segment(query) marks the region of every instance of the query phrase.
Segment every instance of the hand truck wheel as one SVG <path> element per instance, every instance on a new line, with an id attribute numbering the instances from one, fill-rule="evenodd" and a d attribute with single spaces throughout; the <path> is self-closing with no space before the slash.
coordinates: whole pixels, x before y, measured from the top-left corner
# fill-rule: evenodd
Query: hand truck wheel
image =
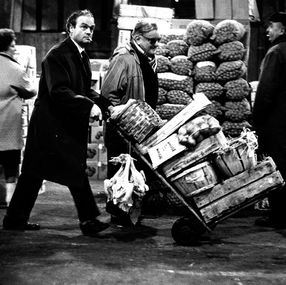
<path id="1" fill-rule="evenodd" d="M 182 245 L 192 245 L 197 244 L 202 234 L 206 232 L 206 230 L 203 226 L 199 221 L 192 217 L 184 217 L 177 220 L 176 220 L 172 227 L 171 232 L 173 238 L 177 244 Z"/>

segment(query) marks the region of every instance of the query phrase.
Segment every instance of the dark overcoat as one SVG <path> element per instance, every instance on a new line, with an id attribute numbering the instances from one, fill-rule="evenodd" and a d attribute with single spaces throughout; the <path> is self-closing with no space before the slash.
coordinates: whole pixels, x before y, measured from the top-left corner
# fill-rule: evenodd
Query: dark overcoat
<path id="1" fill-rule="evenodd" d="M 100 105 L 99 99 L 99 95 L 91 89 L 91 72 L 89 67 L 85 67 L 78 49 L 69 37 L 58 45 L 52 48 L 43 60 L 42 65 L 42 72 L 39 84 L 39 91 L 30 121 L 22 169 L 23 173 L 31 173 L 47 180 L 69 186 L 81 186 L 85 177 L 88 130 L 90 112 L 94 102 Z"/>
<path id="2" fill-rule="evenodd" d="M 278 37 L 274 42 L 272 46 L 267 53 L 263 61 L 253 110 L 253 124 L 258 136 L 259 147 L 261 151 L 273 157 L 284 177 L 286 180 L 286 35 Z"/>

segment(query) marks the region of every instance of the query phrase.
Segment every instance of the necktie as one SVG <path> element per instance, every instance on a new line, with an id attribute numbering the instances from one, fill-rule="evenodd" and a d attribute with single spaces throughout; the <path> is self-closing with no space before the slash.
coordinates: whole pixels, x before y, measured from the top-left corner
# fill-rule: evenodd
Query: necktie
<path id="1" fill-rule="evenodd" d="M 86 52 L 84 51 L 81 52 L 82 58 L 82 62 L 83 60 L 84 67 L 87 73 L 90 73 L 90 63 L 89 58 Z"/>

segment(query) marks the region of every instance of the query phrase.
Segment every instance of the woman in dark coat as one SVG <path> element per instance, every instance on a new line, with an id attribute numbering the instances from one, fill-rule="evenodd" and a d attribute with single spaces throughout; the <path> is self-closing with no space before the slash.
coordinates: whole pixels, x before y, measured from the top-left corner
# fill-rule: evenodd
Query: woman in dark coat
<path id="1" fill-rule="evenodd" d="M 276 13 L 270 19 L 270 24 L 267 30 L 268 36 L 271 43 L 271 47 L 268 51 L 263 61 L 253 112 L 253 121 L 254 127 L 258 136 L 259 148 L 261 152 L 270 155 L 274 160 L 285 181 L 286 179 L 286 90 L 286 13 Z M 269 197 L 269 201 L 271 209 L 271 215 L 265 219 L 261 219 L 257 220 L 257 224 L 263 226 L 271 226 L 279 228 L 286 228 L 286 189 L 285 187 L 278 191 L 274 191 Z"/>
<path id="2" fill-rule="evenodd" d="M 84 49 L 85 45 L 91 42 L 94 25 L 94 18 L 89 10 L 75 11 L 67 20 L 67 29 L 69 33 L 69 37 L 58 45 L 52 48 L 42 62 L 42 72 L 39 85 L 39 91 L 30 122 L 22 169 L 16 189 L 3 222 L 4 229 L 28 230 L 39 229 L 39 225 L 28 223 L 29 216 L 38 195 L 43 179 L 62 184 L 68 186 L 76 206 L 82 232 L 87 235 L 94 235 L 108 226 L 95 218 L 100 214 L 96 205 L 85 170 L 86 166 L 88 127 L 90 115 L 100 115 L 100 110 L 96 103 L 103 109 L 105 109 L 104 103 L 91 88 L 91 74 L 89 62 L 85 61 L 86 55 Z"/>

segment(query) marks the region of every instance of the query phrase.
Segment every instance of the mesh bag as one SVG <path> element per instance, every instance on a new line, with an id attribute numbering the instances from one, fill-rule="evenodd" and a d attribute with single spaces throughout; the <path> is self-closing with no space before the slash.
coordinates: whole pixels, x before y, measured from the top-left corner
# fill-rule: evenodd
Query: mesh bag
<path id="1" fill-rule="evenodd" d="M 189 45 L 200 45 L 208 41 L 212 34 L 214 29 L 214 26 L 209 22 L 205 20 L 192 20 L 188 25 L 186 29 L 185 40 Z"/>
<path id="2" fill-rule="evenodd" d="M 193 63 L 189 60 L 187 56 L 181 55 L 180 55 L 173 57 L 170 61 L 170 68 L 173 73 L 180 75 L 191 75 L 193 67 Z"/>

